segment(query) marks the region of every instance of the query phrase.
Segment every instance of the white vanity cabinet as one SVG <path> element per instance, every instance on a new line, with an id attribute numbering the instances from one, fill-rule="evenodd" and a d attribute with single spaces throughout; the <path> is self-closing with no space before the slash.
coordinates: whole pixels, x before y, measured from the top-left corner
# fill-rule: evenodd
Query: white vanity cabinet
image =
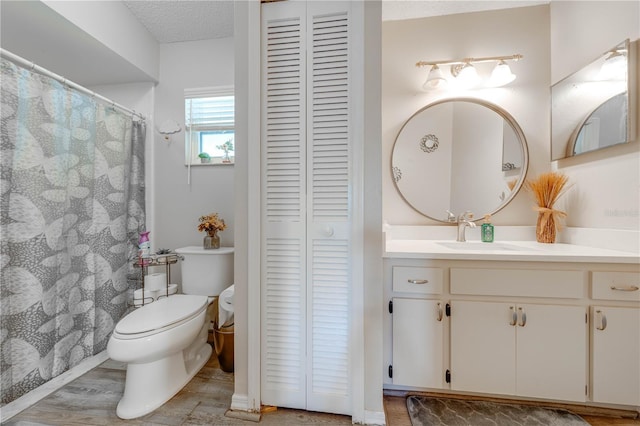
<path id="1" fill-rule="evenodd" d="M 391 376 L 385 374 L 385 388 L 392 390 L 417 390 L 543 400 L 640 410 L 640 270 L 636 258 L 607 263 L 602 256 L 596 261 L 554 261 L 551 255 L 542 260 L 512 260 L 514 255 L 493 255 L 491 259 L 482 260 L 482 254 L 474 254 L 474 259 L 451 259 L 420 257 L 414 251 L 418 245 L 412 241 L 406 244 L 408 254 L 404 258 L 394 253 L 385 258 L 385 303 L 392 302 L 393 310 L 385 322 L 384 368 L 392 367 Z M 548 250 L 566 250 L 562 245 Z"/>
<path id="2" fill-rule="evenodd" d="M 585 401 L 586 369 L 586 311 L 584 307 L 518 303 L 514 302 L 504 303 L 460 300 L 451 302 L 451 389 L 455 390 L 576 401 Z"/>
<path id="3" fill-rule="evenodd" d="M 640 274 L 626 273 L 594 272 L 592 276 L 592 299 L 599 299 L 593 303 L 603 303 L 591 306 L 592 323 L 591 328 L 592 350 L 591 364 L 592 370 L 592 398 L 594 402 L 640 406 L 640 307 L 611 306 L 616 302 L 640 302 Z"/>
<path id="4" fill-rule="evenodd" d="M 430 388 L 442 388 L 445 374 L 443 354 L 444 310 L 442 301 L 404 298 L 393 298 L 393 362 L 391 375 L 394 383 L 406 386 Z"/>
<path id="5" fill-rule="evenodd" d="M 392 270 L 393 290 L 396 294 L 406 294 L 407 297 L 394 297 L 389 307 L 392 319 L 392 361 L 388 372 L 393 384 L 404 386 L 428 388 L 442 388 L 445 374 L 443 341 L 445 318 L 445 302 L 441 299 L 443 287 L 443 270 L 438 268 L 394 266 Z"/>
<path id="6" fill-rule="evenodd" d="M 384 388 L 393 391 L 413 390 L 510 398 L 535 399 L 600 407 L 629 409 L 640 412 L 640 259 L 636 253 L 569 244 L 543 244 L 515 239 L 503 244 L 487 244 L 479 242 L 452 243 L 445 231 L 452 227 L 390 227 L 385 233 L 384 274 L 384 303 L 393 303 L 393 314 L 386 315 L 383 334 Z M 502 236 L 511 231 L 516 236 L 525 229 L 502 229 Z M 599 234 L 575 232 L 583 238 L 596 238 Z M 440 322 L 440 307 L 445 309 Z M 623 241 L 628 235 L 619 233 Z"/>
<path id="7" fill-rule="evenodd" d="M 588 316 L 586 307 L 570 305 L 583 296 L 586 274 L 578 270 L 507 269 L 485 268 L 452 268 L 450 282 L 452 298 L 458 295 L 464 298 L 477 297 L 481 300 L 451 300 L 451 389 L 457 390 L 575 401 L 586 400 Z M 531 303 L 532 298 L 545 298 L 543 303 Z M 496 301 L 496 297 L 509 297 L 504 301 Z"/>

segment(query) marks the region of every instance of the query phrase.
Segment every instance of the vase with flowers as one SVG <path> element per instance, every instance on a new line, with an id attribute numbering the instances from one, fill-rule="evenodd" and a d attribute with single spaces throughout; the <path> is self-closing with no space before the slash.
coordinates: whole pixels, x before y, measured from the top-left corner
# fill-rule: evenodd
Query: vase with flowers
<path id="1" fill-rule="evenodd" d="M 220 249 L 220 239 L 218 232 L 226 229 L 226 225 L 223 219 L 219 218 L 218 213 L 211 213 L 211 214 L 199 217 L 199 221 L 198 230 L 201 232 L 205 232 L 208 234 L 204 237 L 203 244 L 203 249 Z"/>
<path id="2" fill-rule="evenodd" d="M 556 233 L 559 226 L 559 218 L 566 218 L 566 212 L 555 209 L 554 205 L 560 196 L 566 191 L 568 179 L 565 175 L 557 172 L 548 172 L 540 175 L 537 179 L 525 182 L 526 188 L 531 191 L 534 196 L 537 205 L 534 209 L 538 211 L 538 216 L 536 228 L 536 241 L 543 243 L 554 243 L 556 238 Z"/>

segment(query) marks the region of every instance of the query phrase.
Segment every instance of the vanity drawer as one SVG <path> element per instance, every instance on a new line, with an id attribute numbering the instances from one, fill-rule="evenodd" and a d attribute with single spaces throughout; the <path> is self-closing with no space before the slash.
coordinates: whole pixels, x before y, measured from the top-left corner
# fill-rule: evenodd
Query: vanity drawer
<path id="1" fill-rule="evenodd" d="M 592 272 L 592 298 L 606 300 L 633 301 L 640 301 L 640 274 L 632 272 Z"/>
<path id="2" fill-rule="evenodd" d="M 393 292 L 407 292 L 425 294 L 441 294 L 443 291 L 443 270 L 439 268 L 415 267 L 395 266 L 392 268 L 393 282 Z"/>
<path id="3" fill-rule="evenodd" d="M 526 270 L 459 268 L 452 268 L 450 273 L 451 287 L 451 294 L 531 297 L 558 298 L 570 298 L 577 299 L 583 297 L 586 279 L 586 273 L 581 271 Z"/>

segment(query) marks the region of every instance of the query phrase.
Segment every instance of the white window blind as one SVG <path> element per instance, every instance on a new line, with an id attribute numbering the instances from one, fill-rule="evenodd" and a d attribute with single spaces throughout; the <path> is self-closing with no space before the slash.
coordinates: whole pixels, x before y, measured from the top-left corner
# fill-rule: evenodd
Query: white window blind
<path id="1" fill-rule="evenodd" d="M 189 98 L 185 99 L 185 113 L 187 130 L 198 131 L 203 131 L 226 130 L 234 128 L 234 95 L 228 96 L 205 97 L 199 98 Z"/>
<path id="2" fill-rule="evenodd" d="M 186 132 L 185 145 L 185 161 L 186 165 L 197 164 L 233 164 L 235 148 L 234 143 L 234 127 L 235 103 L 233 86 L 191 89 L 185 89 L 185 128 Z M 203 159 L 202 156 L 208 157 Z"/>

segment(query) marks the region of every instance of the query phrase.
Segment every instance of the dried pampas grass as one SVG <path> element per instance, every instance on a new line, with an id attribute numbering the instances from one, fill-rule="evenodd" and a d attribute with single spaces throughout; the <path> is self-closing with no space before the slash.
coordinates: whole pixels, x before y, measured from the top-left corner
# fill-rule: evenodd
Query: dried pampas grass
<path id="1" fill-rule="evenodd" d="M 551 243 L 555 242 L 557 228 L 556 219 L 566 217 L 565 211 L 555 210 L 553 207 L 557 200 L 567 189 L 568 177 L 563 174 L 556 172 L 542 173 L 537 179 L 525 182 L 525 187 L 532 192 L 537 204 L 536 210 L 539 212 L 536 230 L 536 238 L 538 242 L 547 243 Z"/>

